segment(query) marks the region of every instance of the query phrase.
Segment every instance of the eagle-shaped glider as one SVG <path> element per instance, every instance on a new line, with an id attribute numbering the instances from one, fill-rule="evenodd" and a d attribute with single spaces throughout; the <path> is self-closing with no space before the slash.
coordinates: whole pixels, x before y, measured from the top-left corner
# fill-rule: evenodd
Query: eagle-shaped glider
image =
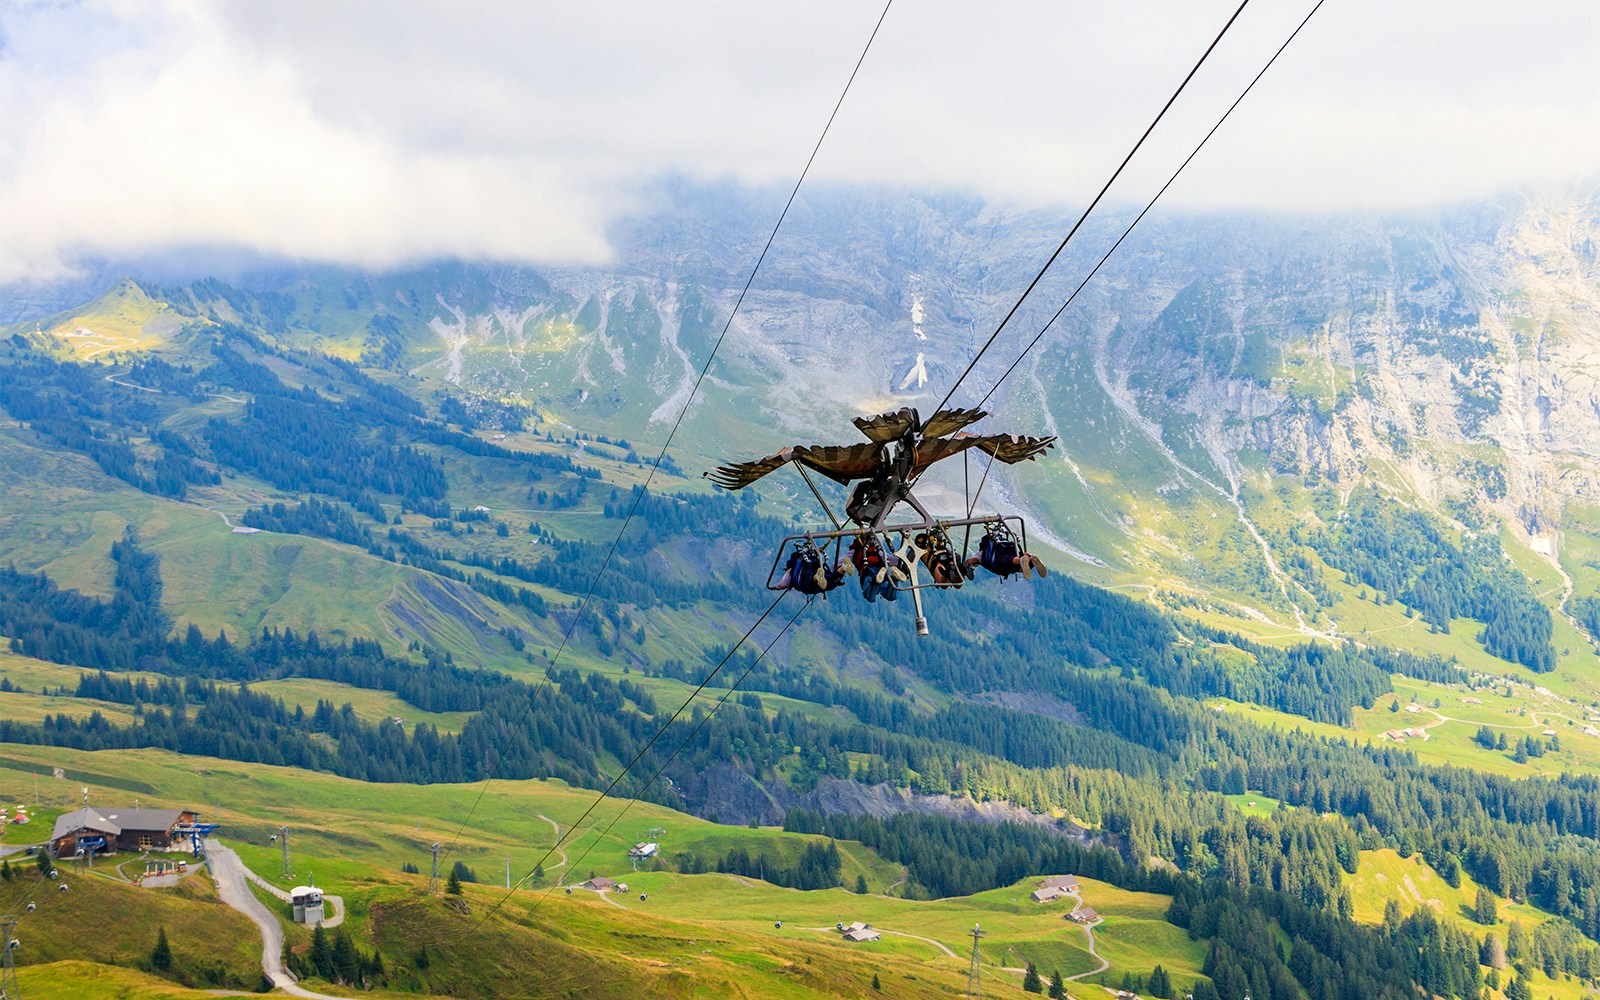
<path id="1" fill-rule="evenodd" d="M 855 445 L 795 445 L 758 460 L 726 464 L 706 474 L 715 484 L 729 490 L 740 489 L 791 462 L 843 484 L 859 481 L 846 508 L 852 519 L 863 524 L 875 524 L 895 500 L 909 499 L 909 486 L 931 466 L 973 447 L 1008 465 L 1033 459 L 1052 446 L 1056 438 L 1006 435 L 977 435 L 961 430 L 988 415 L 979 409 L 941 409 L 924 423 L 915 409 L 909 407 L 876 416 L 854 418 L 853 423 L 869 440 Z"/>

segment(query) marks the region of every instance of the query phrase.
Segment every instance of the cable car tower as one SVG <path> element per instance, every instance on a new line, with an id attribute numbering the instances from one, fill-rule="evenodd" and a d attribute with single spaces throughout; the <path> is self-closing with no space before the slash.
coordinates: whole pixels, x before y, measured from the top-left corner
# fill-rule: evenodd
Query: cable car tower
<path id="1" fill-rule="evenodd" d="M 967 990 L 967 997 L 971 1000 L 977 1000 L 982 997 L 981 972 L 981 960 L 979 946 L 981 938 L 987 934 L 980 929 L 979 925 L 975 924 L 973 929 L 968 933 L 974 940 L 969 969 L 969 976 Z"/>
<path id="2" fill-rule="evenodd" d="M 15 965 L 14 952 L 20 943 L 16 935 L 18 921 L 13 915 L 0 916 L 0 1000 L 21 1000 L 21 994 Z"/>

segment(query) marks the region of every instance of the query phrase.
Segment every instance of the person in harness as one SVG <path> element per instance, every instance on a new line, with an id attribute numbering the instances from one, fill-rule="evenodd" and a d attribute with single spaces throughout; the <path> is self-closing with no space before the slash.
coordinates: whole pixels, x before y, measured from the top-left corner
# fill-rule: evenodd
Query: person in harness
<path id="1" fill-rule="evenodd" d="M 1004 579 L 1020 572 L 1026 580 L 1031 579 L 1032 573 L 1037 572 L 1041 579 L 1048 577 L 1048 569 L 1038 557 L 1023 551 L 1015 536 L 1004 523 L 997 521 L 988 525 L 980 541 L 977 556 L 969 557 L 966 564 L 968 568 L 979 566 Z"/>
<path id="2" fill-rule="evenodd" d="M 851 563 L 859 576 L 863 595 L 868 602 L 875 602 L 879 596 L 890 602 L 897 600 L 898 592 L 894 584 L 894 579 L 905 579 L 905 574 L 898 566 L 899 560 L 892 553 L 886 552 L 877 538 L 869 534 L 860 534 L 853 539 L 850 548 Z"/>
<path id="3" fill-rule="evenodd" d="M 792 589 L 809 596 L 826 593 L 842 584 L 845 577 L 855 572 L 855 567 L 848 560 L 841 560 L 833 566 L 828 566 L 823 551 L 807 539 L 798 543 L 790 556 L 784 573 L 775 584 L 776 589 Z"/>
<path id="4" fill-rule="evenodd" d="M 959 588 L 973 575 L 970 567 L 963 565 L 953 552 L 944 529 L 938 526 L 916 535 L 913 542 L 921 554 L 920 559 L 928 569 L 934 585 L 941 587 Z"/>

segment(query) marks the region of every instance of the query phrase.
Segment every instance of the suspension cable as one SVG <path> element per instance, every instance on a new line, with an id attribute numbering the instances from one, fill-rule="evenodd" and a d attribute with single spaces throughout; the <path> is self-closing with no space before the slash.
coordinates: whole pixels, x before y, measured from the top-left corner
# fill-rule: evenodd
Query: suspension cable
<path id="1" fill-rule="evenodd" d="M 1186 158 L 1082 280 L 1063 304 L 1046 323 L 976 405 L 980 409 L 992 396 L 1075 299 L 1078 295 L 1141 221 L 1251 91 L 1320 8 L 1326 0 L 1319 0 L 1314 6 L 1201 140 Z"/>
<path id="2" fill-rule="evenodd" d="M 611 563 L 620 542 L 656 475 L 732 324 L 836 118 L 843 103 L 894 1 L 887 1 L 822 130 L 727 319 L 724 326 L 693 383 L 642 485 L 634 491 L 633 501 L 599 568 L 596 572 L 537 688 L 529 699 L 526 711 L 532 711 L 534 697 L 546 685 L 583 617 L 601 578 Z M 453 851 L 462 833 L 473 817 L 495 775 L 499 761 L 491 760 L 483 785 L 452 838 L 446 855 Z"/>
<path id="3" fill-rule="evenodd" d="M 1243 0 L 1151 122 L 1099 192 L 1085 209 L 1067 234 L 960 375 L 933 412 L 936 413 L 944 408 L 964 380 L 972 371 L 1075 235 L 1120 175 L 1238 18 L 1251 0 Z"/>
<path id="4" fill-rule="evenodd" d="M 705 725 L 742 684 L 747 677 L 813 602 L 814 596 L 807 596 L 806 600 L 721 696 L 706 714 L 699 719 L 695 726 L 671 753 L 641 785 L 640 789 L 597 835 L 577 858 L 566 867 L 568 872 L 579 870 L 584 859 L 607 836 L 618 821 L 639 802 L 643 790 L 655 782 L 672 762 L 694 739 Z M 529 872 L 488 911 L 480 921 L 486 920 L 518 891 L 533 874 Z M 530 918 L 553 892 L 556 886 L 552 885 L 539 898 L 524 916 L 524 921 Z"/>

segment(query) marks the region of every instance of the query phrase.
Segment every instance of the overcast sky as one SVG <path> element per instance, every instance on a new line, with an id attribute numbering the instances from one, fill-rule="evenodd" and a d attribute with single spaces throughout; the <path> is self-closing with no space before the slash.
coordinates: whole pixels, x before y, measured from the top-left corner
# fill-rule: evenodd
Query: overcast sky
<path id="1" fill-rule="evenodd" d="M 77 260 L 203 246 L 379 267 L 443 255 L 553 263 L 605 261 L 607 223 L 638 208 L 638 192 L 665 174 L 787 187 L 796 177 L 883 7 L 866 2 L 407 2 L 403 0 L 93 0 L 71 3 L 0 2 L 0 282 L 62 274 Z M 1351 209 L 1421 206 L 1600 176 L 1600 2 L 1330 0 L 1169 195 L 1174 208 Z M 1006 205 L 1084 204 L 1106 177 L 1234 8 L 1236 0 L 996 2 L 896 0 L 813 170 L 812 180 L 971 190 Z M 1143 201 L 1309 10 L 1314 0 L 1254 0 L 1114 196 L 1123 203 Z"/>

